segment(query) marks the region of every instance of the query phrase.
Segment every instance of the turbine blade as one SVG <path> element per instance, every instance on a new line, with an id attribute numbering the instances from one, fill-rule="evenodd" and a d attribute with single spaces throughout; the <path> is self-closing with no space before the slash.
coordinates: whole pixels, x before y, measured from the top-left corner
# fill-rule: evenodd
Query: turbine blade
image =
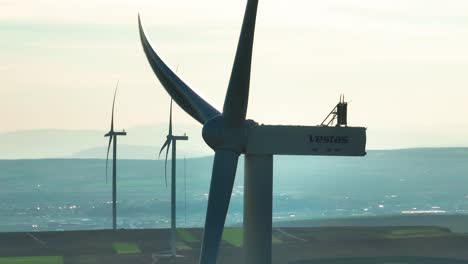
<path id="1" fill-rule="evenodd" d="M 165 147 L 169 144 L 170 140 L 171 139 L 167 139 L 161 148 L 159 153 L 158 158 L 159 159 L 161 154 Z"/>
<path id="2" fill-rule="evenodd" d="M 138 16 L 139 31 L 142 45 L 146 56 L 155 74 L 164 88 L 165 88 L 168 93 L 185 112 L 190 115 L 196 120 L 202 124 L 204 124 L 209 120 L 216 116 L 220 115 L 220 112 L 203 99 L 176 75 L 155 52 L 149 43 L 143 30 L 141 23 L 140 16 Z"/>
<path id="3" fill-rule="evenodd" d="M 119 81 L 117 81 L 116 87 L 115 89 L 113 102 L 112 107 L 111 125 L 111 131 L 114 131 L 114 110 L 116 95 L 118 89 Z"/>
<path id="4" fill-rule="evenodd" d="M 170 145 L 171 141 L 169 138 L 168 138 L 163 145 L 160 150 L 158 158 L 159 159 L 161 154 L 165 147 L 166 148 L 167 146 L 167 149 L 165 161 L 165 184 L 167 189 L 167 158 Z"/>
<path id="5" fill-rule="evenodd" d="M 168 155 L 171 143 L 172 140 L 168 140 L 168 143 L 166 151 L 165 164 L 165 182 L 167 188 L 167 165 Z"/>
<path id="6" fill-rule="evenodd" d="M 238 153 L 228 150 L 221 149 L 216 151 L 214 160 L 208 203 L 207 211 L 199 264 L 209 264 L 216 263 L 220 242 L 228 209 L 235 177 L 239 155 Z"/>
<path id="7" fill-rule="evenodd" d="M 171 97 L 170 107 L 170 111 L 169 126 L 169 135 L 173 136 L 172 135 L 172 101 L 173 101 Z"/>
<path id="8" fill-rule="evenodd" d="M 113 136 L 114 135 L 110 135 L 109 137 L 109 141 L 107 150 L 106 163 L 106 183 L 107 185 L 108 177 L 108 163 L 110 148 L 112 142 Z"/>
<path id="9" fill-rule="evenodd" d="M 226 125 L 233 127 L 239 127 L 244 121 L 246 116 L 248 104 L 250 78 L 252 54 L 254 38 L 255 26 L 258 0 L 249 0 L 246 9 L 235 58 L 227 91 L 223 108 L 223 115 L 226 119 Z"/>

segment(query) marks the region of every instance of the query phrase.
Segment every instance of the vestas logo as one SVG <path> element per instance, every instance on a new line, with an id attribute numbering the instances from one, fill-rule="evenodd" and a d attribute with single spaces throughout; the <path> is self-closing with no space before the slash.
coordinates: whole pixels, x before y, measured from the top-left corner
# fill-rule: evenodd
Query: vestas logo
<path id="1" fill-rule="evenodd" d="M 348 144 L 349 142 L 349 137 L 347 136 L 319 136 L 309 135 L 309 142 L 313 143 L 324 144 Z"/>

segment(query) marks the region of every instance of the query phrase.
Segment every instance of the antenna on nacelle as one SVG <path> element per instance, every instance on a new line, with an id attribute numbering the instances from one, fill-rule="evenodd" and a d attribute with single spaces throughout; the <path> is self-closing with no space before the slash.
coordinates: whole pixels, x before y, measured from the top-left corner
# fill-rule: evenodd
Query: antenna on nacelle
<path id="1" fill-rule="evenodd" d="M 340 95 L 339 102 L 332 110 L 323 121 L 320 126 L 328 126 L 333 125 L 333 123 L 336 119 L 336 126 L 347 126 L 347 102 L 345 102 L 345 100 L 344 95 Z"/>

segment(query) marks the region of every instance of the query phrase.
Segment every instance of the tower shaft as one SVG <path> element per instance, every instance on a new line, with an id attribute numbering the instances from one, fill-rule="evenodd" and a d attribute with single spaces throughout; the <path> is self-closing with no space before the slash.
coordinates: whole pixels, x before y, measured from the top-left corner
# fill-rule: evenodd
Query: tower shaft
<path id="1" fill-rule="evenodd" d="M 116 178 L 116 173 L 117 153 L 117 137 L 115 134 L 113 142 L 113 172 L 112 191 L 112 203 L 113 223 L 113 230 L 116 230 L 116 189 L 117 185 Z"/>
<path id="2" fill-rule="evenodd" d="M 244 264 L 259 264 L 257 263 L 267 264 L 271 263 L 272 239 L 272 220 L 273 176 L 273 155 L 263 154 L 265 155 L 245 154 L 244 194 L 244 228 L 243 232 Z"/>
<path id="3" fill-rule="evenodd" d="M 177 140 L 176 139 L 172 139 L 172 145 L 171 178 L 171 253 L 174 258 L 176 255 L 176 144 Z"/>

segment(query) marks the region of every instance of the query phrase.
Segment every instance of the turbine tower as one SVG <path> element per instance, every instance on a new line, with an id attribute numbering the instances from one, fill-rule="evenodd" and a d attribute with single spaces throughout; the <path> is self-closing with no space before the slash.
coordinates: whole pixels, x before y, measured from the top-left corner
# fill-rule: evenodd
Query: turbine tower
<path id="1" fill-rule="evenodd" d="M 165 167 L 165 181 L 167 187 L 167 162 L 169 149 L 172 143 L 172 154 L 171 177 L 171 253 L 172 257 L 176 257 L 176 142 L 179 140 L 188 140 L 188 137 L 186 135 L 182 136 L 176 136 L 172 134 L 172 100 L 171 98 L 170 106 L 169 129 L 168 133 L 167 138 L 160 151 L 158 156 L 160 156 L 165 147 L 166 148 Z"/>
<path id="2" fill-rule="evenodd" d="M 246 119 L 248 100 L 253 42 L 258 0 L 248 0 L 234 62 L 222 112 L 217 110 L 201 97 L 176 75 L 155 52 L 144 33 L 139 17 L 139 28 L 142 45 L 147 58 L 155 74 L 165 89 L 182 109 L 203 125 L 202 135 L 205 141 L 215 152 L 202 245 L 199 264 L 216 264 L 218 252 L 233 186 L 239 155 L 245 153 L 244 206 L 244 264 L 271 263 L 273 168 L 273 155 L 320 155 L 343 156 L 365 156 L 366 131 L 365 127 L 283 126 L 261 125 L 252 120 Z"/>
<path id="3" fill-rule="evenodd" d="M 118 81 L 115 89 L 113 102 L 112 107 L 111 125 L 110 130 L 107 134 L 103 135 L 106 137 L 109 137 L 109 142 L 107 151 L 106 164 L 106 182 L 107 184 L 108 165 L 109 153 L 111 144 L 113 141 L 113 167 L 112 188 L 112 208 L 113 230 L 116 230 L 116 190 L 117 180 L 116 176 L 117 150 L 117 136 L 124 136 L 127 134 L 125 131 L 119 132 L 114 130 L 114 110 L 116 95 L 118 87 Z"/>

